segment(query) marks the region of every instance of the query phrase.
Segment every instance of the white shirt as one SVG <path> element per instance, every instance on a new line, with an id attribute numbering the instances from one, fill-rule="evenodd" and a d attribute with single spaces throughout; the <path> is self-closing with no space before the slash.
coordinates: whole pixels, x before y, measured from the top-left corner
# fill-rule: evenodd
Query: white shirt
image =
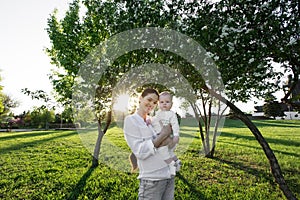
<path id="1" fill-rule="evenodd" d="M 158 122 L 160 121 L 164 124 L 162 125 L 166 125 L 170 123 L 172 128 L 173 134 L 173 136 L 179 136 L 179 126 L 177 117 L 176 113 L 170 110 L 171 111 L 163 111 L 159 110 L 153 118 L 151 122 L 152 126 L 153 126 L 156 133 L 158 133 L 160 132 L 162 128 L 160 123 Z"/>
<path id="2" fill-rule="evenodd" d="M 125 139 L 130 148 L 137 158 L 138 165 L 139 169 L 139 174 L 138 179 L 142 178 L 145 179 L 152 179 L 160 180 L 170 178 L 171 176 L 168 166 L 161 155 L 157 152 L 152 141 L 153 138 L 156 134 L 152 126 L 146 124 L 142 117 L 136 113 L 125 117 L 124 124 L 124 133 Z"/>

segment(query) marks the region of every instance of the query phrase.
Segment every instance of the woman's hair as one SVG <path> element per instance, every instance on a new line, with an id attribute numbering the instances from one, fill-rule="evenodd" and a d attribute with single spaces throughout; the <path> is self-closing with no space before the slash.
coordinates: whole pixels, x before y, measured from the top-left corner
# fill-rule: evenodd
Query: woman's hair
<path id="1" fill-rule="evenodd" d="M 159 95 L 158 91 L 152 88 L 148 88 L 144 90 L 141 95 L 143 97 L 147 96 L 149 94 L 156 94 L 159 98 Z"/>

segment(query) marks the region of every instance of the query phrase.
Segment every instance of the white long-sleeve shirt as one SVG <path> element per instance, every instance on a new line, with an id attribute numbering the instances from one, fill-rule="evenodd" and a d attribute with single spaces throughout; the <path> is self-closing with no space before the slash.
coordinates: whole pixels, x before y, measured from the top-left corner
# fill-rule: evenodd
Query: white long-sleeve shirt
<path id="1" fill-rule="evenodd" d="M 139 174 L 138 179 L 143 178 L 145 179 L 158 180 L 166 179 L 171 177 L 170 171 L 168 166 L 161 155 L 157 152 L 152 141 L 153 138 L 156 134 L 152 126 L 146 124 L 142 117 L 136 113 L 135 114 L 127 116 L 124 121 L 124 133 L 125 139 L 130 148 L 137 158 L 138 165 L 139 169 Z"/>
<path id="2" fill-rule="evenodd" d="M 178 120 L 176 113 L 170 110 L 171 111 L 163 111 L 159 110 L 153 118 L 151 122 L 152 126 L 153 126 L 155 131 L 158 133 L 160 132 L 162 128 L 160 122 L 158 121 L 160 121 L 164 124 L 162 125 L 171 124 L 172 129 L 173 133 L 173 136 L 179 136 L 179 132 L 180 130 Z"/>

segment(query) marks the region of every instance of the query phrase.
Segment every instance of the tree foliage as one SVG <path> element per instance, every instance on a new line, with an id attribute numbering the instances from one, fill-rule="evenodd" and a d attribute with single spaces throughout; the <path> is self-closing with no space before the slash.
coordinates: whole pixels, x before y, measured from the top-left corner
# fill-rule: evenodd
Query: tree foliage
<path id="1" fill-rule="evenodd" d="M 55 11 L 48 20 L 48 34 L 52 43 L 51 47 L 46 50 L 51 58 L 53 64 L 57 65 L 57 70 L 52 73 L 51 78 L 55 91 L 59 94 L 61 102 L 68 103 L 71 98 L 74 81 L 80 67 L 90 52 L 102 42 L 121 32 L 135 28 L 150 27 L 158 27 L 176 30 L 189 36 L 201 44 L 209 53 L 217 65 L 223 80 L 227 97 L 233 101 L 246 101 L 253 97 L 262 97 L 268 92 L 280 89 L 278 84 L 283 75 L 275 71 L 272 62 L 277 62 L 282 67 L 293 72 L 297 80 L 299 73 L 299 2 L 286 0 L 279 1 L 263 0 L 254 2 L 250 1 L 222 1 L 211 3 L 207 1 L 187 1 L 181 0 L 164 2 L 155 0 L 143 1 L 102 1 L 98 0 L 84 1 L 80 4 L 77 0 L 72 3 L 64 18 L 60 20 L 56 19 Z M 174 56 L 169 52 L 161 50 L 155 50 L 150 48 L 129 52 L 119 57 L 103 74 L 99 79 L 95 97 L 99 123 L 100 125 L 106 114 L 111 115 L 112 89 L 125 72 L 138 65 L 151 61 L 167 63 L 176 70 L 180 71 L 191 84 L 196 94 L 209 91 L 200 75 L 181 58 Z M 256 135 L 270 159 L 277 179 L 282 187 L 286 189 L 280 171 L 277 166 L 277 161 L 260 133 L 239 111 L 235 106 L 218 95 L 212 92 L 213 95 L 227 104 L 234 110 Z M 80 17 L 80 5 L 86 7 L 86 13 Z M 104 127 L 101 138 L 108 127 Z M 293 196 L 287 191 L 287 195 Z"/>
<path id="2" fill-rule="evenodd" d="M 31 91 L 27 88 L 25 88 L 21 91 L 25 94 L 29 96 L 31 96 L 32 99 L 42 100 L 44 104 L 42 106 L 34 108 L 34 110 L 31 114 L 31 122 L 36 126 L 40 128 L 42 127 L 42 123 L 43 124 L 45 129 L 48 129 L 49 127 L 49 123 L 54 121 L 55 119 L 55 115 L 54 111 L 55 107 L 51 101 L 51 99 L 47 93 L 45 91 L 41 90 Z"/>
<path id="3" fill-rule="evenodd" d="M 61 99 L 66 101 L 71 98 L 71 89 L 74 79 L 81 63 L 92 49 L 96 47 L 100 42 L 105 40 L 117 33 L 139 27 L 160 27 L 169 28 L 180 31 L 197 40 L 204 48 L 210 52 L 218 66 L 225 86 L 227 96 L 234 101 L 246 101 L 254 96 L 264 97 L 266 89 L 279 89 L 278 84 L 283 75 L 275 71 L 271 61 L 280 63 L 282 67 L 299 74 L 299 21 L 299 4 L 294 1 L 274 1 L 262 0 L 255 3 L 247 1 L 235 2 L 221 1 L 217 3 L 209 3 L 205 1 L 194 1 L 190 2 L 180 1 L 165 2 L 157 1 L 135 1 L 131 2 L 115 1 L 83 1 L 81 6 L 85 6 L 87 10 L 84 16 L 79 15 L 80 8 L 78 0 L 71 3 L 70 8 L 62 20 L 57 19 L 54 12 L 48 22 L 49 26 L 48 33 L 52 43 L 52 47 L 47 49 L 52 61 L 58 68 L 63 69 L 63 73 L 56 71 L 51 76 L 55 90 L 60 94 Z M 123 63 L 130 64 L 124 58 Z M 133 55 L 129 53 L 128 58 Z"/>
<path id="4" fill-rule="evenodd" d="M 4 105 L 3 104 L 4 100 L 4 96 L 3 91 L 2 93 L 3 88 L 4 87 L 0 86 L 0 113 L 3 113 L 4 109 Z M 1 78 L 0 76 L 0 80 L 1 82 Z"/>
<path id="5" fill-rule="evenodd" d="M 269 101 L 271 102 L 266 102 L 263 106 L 264 115 L 267 117 L 271 117 L 275 119 L 275 117 L 280 117 L 284 116 L 284 113 L 282 109 L 281 104 L 277 101 Z"/>
<path id="6" fill-rule="evenodd" d="M 49 123 L 54 122 L 55 120 L 55 115 L 54 110 L 48 110 L 47 108 L 43 107 L 36 107 L 37 108 L 33 108 L 35 109 L 26 115 L 29 115 L 30 117 L 30 126 L 38 128 L 43 128 L 48 129 L 49 127 Z"/>
<path id="7" fill-rule="evenodd" d="M 246 101 L 254 97 L 262 98 L 268 93 L 279 89 L 279 82 L 283 75 L 274 69 L 272 62 L 280 62 L 284 68 L 295 68 L 297 62 L 291 62 L 298 59 L 299 52 L 296 48 L 299 44 L 298 36 L 297 7 L 295 3 L 276 2 L 267 0 L 262 0 L 255 3 L 246 1 L 238 2 L 229 2 L 223 1 L 212 3 L 205 1 L 168 1 L 164 2 L 158 1 L 105 1 L 94 0 L 90 1 L 74 1 L 63 19 L 58 21 L 55 11 L 48 20 L 48 32 L 52 45 L 47 51 L 53 62 L 58 68 L 50 77 L 61 102 L 68 105 L 72 97 L 72 87 L 80 66 L 85 67 L 91 63 L 83 63 L 97 46 L 118 33 L 136 28 L 149 27 L 161 27 L 176 30 L 188 35 L 201 44 L 208 52 L 218 66 L 225 88 L 225 93 L 231 101 Z M 187 62 L 179 56 L 168 51 L 150 48 L 132 51 L 118 57 L 104 73 L 99 77 L 95 100 L 94 104 L 98 119 L 103 120 L 112 107 L 112 89 L 124 74 L 136 66 L 152 62 L 165 63 L 177 70 L 186 78 L 194 89 L 194 94 L 199 97 L 201 93 L 206 92 L 203 88 L 204 82 L 199 73 Z M 292 50 L 292 58 L 280 53 L 286 49 Z M 80 16 L 80 6 L 86 8 L 85 14 Z M 88 79 L 93 79 L 93 72 Z M 206 113 L 201 113 L 207 119 Z M 209 122 L 204 127 L 210 126 Z M 271 38 L 268 33 L 272 33 Z"/>
<path id="8" fill-rule="evenodd" d="M 280 63 L 280 66 L 287 69 L 292 69 L 295 74 L 299 69 L 299 2 L 293 1 L 276 1 L 263 0 L 254 2 L 246 1 L 221 1 L 215 4 L 207 4 L 201 9 L 195 11 L 197 14 L 190 13 L 188 20 L 191 28 L 188 32 L 200 41 L 207 50 L 211 52 L 220 70 L 226 88 L 226 92 L 229 98 L 235 101 L 245 101 L 254 96 L 259 97 L 263 97 L 268 89 L 279 89 L 278 84 L 278 80 L 282 79 L 282 74 L 275 71 L 272 62 Z"/>
<path id="9" fill-rule="evenodd" d="M 7 117 L 7 116 L 11 110 L 13 108 L 17 107 L 19 103 L 19 102 L 15 100 L 10 96 L 4 93 L 3 92 L 3 86 L 0 85 L 0 118 Z M 2 79 L 0 75 L 0 77 L 0 82 Z"/>

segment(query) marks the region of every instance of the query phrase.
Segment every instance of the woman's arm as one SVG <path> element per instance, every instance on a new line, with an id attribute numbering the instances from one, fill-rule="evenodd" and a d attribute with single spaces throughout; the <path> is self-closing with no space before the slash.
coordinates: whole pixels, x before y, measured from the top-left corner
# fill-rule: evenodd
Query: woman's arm
<path id="1" fill-rule="evenodd" d="M 136 156 L 137 158 L 142 159 L 142 160 L 147 158 L 150 156 L 155 154 L 155 148 L 157 148 L 162 145 L 162 143 L 166 138 L 170 136 L 171 132 L 171 126 L 169 125 L 163 127 L 158 137 L 153 140 L 151 138 L 146 140 L 141 137 L 141 131 L 132 118 L 128 117 L 126 117 L 124 121 L 124 135 L 128 145 Z M 145 127 L 145 131 L 149 130 L 146 125 Z"/>
<path id="2" fill-rule="evenodd" d="M 170 137 L 165 138 L 160 144 L 159 147 L 166 146 L 167 146 L 171 147 L 173 144 L 173 139 Z"/>
<path id="3" fill-rule="evenodd" d="M 152 140 L 152 141 L 154 145 L 154 147 L 159 148 L 157 147 L 168 145 L 169 141 L 170 143 L 169 139 L 171 139 L 170 136 L 170 135 L 172 131 L 171 126 L 169 125 L 165 126 L 164 125 L 161 131 L 156 138 Z"/>
<path id="4" fill-rule="evenodd" d="M 147 127 L 146 125 L 142 128 L 137 125 L 137 123 L 132 116 L 129 116 L 125 118 L 124 123 L 124 136 L 127 143 L 130 148 L 137 158 L 142 159 L 140 160 L 146 159 L 150 156 L 154 155 L 155 154 L 156 146 L 154 146 L 154 142 L 157 146 L 158 145 L 167 133 L 166 133 L 168 128 L 164 128 L 167 130 L 162 131 L 162 136 L 161 136 L 153 142 L 152 140 L 151 133 L 150 136 L 143 137 L 144 134 L 149 131 L 152 133 L 152 130 Z"/>

